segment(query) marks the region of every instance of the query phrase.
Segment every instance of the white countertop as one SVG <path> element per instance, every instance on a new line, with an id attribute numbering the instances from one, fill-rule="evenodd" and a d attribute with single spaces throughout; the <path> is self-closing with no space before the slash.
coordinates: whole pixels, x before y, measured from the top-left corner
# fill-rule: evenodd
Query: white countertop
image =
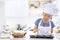
<path id="1" fill-rule="evenodd" d="M 1 40 L 60 40 L 60 39 L 54 38 L 56 39 L 42 39 L 38 38 L 40 39 L 32 38 L 15 38 L 13 39 L 0 39 Z"/>
<path id="2" fill-rule="evenodd" d="M 47 39 L 35 38 L 31 38 L 30 39 L 29 34 L 33 34 L 33 33 L 29 31 L 30 32 L 27 32 L 26 36 L 23 38 L 9 38 L 11 39 L 7 38 L 1 39 L 0 40 L 60 40 L 60 38 L 57 38 L 57 34 L 56 37 L 53 39 Z"/>

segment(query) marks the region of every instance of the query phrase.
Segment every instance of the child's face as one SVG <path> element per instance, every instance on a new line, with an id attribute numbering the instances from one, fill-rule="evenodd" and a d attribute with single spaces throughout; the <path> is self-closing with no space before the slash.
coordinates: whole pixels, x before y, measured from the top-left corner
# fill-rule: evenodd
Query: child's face
<path id="1" fill-rule="evenodd" d="M 45 13 L 43 13 L 43 18 L 46 20 L 50 20 L 52 17 L 52 15 Z"/>

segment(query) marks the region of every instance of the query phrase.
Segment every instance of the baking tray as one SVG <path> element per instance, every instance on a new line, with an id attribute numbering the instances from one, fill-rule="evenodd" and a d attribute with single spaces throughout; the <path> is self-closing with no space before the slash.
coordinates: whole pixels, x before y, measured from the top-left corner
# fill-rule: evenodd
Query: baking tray
<path id="1" fill-rule="evenodd" d="M 30 35 L 30 38 L 42 38 L 53 39 L 54 37 L 55 36 L 47 35 Z"/>

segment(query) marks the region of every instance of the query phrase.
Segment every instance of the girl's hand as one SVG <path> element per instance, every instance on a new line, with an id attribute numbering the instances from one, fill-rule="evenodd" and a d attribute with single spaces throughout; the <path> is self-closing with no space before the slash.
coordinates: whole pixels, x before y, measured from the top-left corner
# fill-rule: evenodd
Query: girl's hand
<path id="1" fill-rule="evenodd" d="M 53 33 L 51 33 L 51 36 L 53 36 Z"/>
<path id="2" fill-rule="evenodd" d="M 34 29 L 33 31 L 34 33 L 40 31 L 38 29 Z"/>
<path id="3" fill-rule="evenodd" d="M 34 26 L 33 33 L 34 31 L 34 33 L 39 31 L 37 27 L 38 26 Z"/>

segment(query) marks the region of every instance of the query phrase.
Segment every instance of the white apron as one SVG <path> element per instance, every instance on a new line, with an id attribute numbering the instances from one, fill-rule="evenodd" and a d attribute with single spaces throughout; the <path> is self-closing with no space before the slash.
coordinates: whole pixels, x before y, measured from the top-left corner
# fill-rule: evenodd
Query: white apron
<path id="1" fill-rule="evenodd" d="M 42 21 L 42 19 L 39 23 L 38 27 L 39 31 L 38 30 L 38 35 L 51 35 L 51 24 L 49 20 L 49 26 L 48 27 L 44 27 L 40 25 Z"/>

